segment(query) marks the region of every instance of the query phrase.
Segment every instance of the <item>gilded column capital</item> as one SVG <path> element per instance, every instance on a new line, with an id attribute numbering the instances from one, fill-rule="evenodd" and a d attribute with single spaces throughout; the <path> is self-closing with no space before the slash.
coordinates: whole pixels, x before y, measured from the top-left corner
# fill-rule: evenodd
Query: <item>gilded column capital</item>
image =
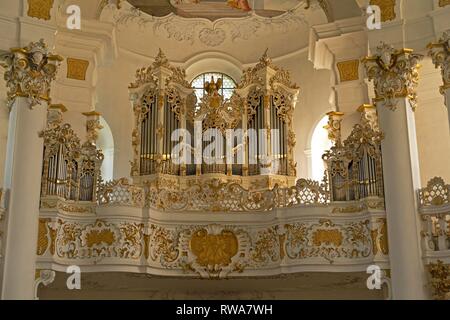
<path id="1" fill-rule="evenodd" d="M 366 104 L 362 104 L 357 110 L 361 115 L 360 122 L 364 127 L 368 128 L 372 131 L 376 132 L 380 132 L 380 128 L 379 128 L 377 111 L 375 106 L 374 105 Z"/>
<path id="2" fill-rule="evenodd" d="M 419 61 L 423 58 L 423 55 L 416 54 L 410 49 L 405 49 L 397 50 L 385 43 L 381 43 L 378 47 L 374 56 L 367 57 L 362 60 L 365 69 L 369 80 L 374 81 L 375 93 L 376 97 L 374 101 L 382 103 L 380 104 L 394 111 L 397 107 L 397 98 L 405 98 L 409 99 L 413 111 L 417 106 L 417 95 L 416 91 L 419 78 L 418 70 L 420 67 Z"/>
<path id="3" fill-rule="evenodd" d="M 50 91 L 51 83 L 56 77 L 57 70 L 63 58 L 57 55 L 49 53 L 47 46 L 42 39 L 40 41 L 31 43 L 27 46 L 23 48 L 14 48 L 0 56 L 1 66 L 5 68 L 4 78 L 8 89 L 7 96 L 7 103 L 9 107 L 12 107 L 15 97 L 27 97 L 31 108 L 43 101 L 50 102 Z"/>
<path id="4" fill-rule="evenodd" d="M 86 112 L 82 114 L 87 117 L 86 118 L 86 123 L 87 139 L 85 144 L 91 146 L 95 146 L 99 135 L 99 130 L 103 129 L 103 127 L 100 123 L 100 118 L 101 114 L 97 112 L 93 111 L 89 112 Z"/>
<path id="5" fill-rule="evenodd" d="M 428 45 L 429 53 L 436 68 L 440 67 L 442 75 L 444 84 L 441 88 L 441 93 L 444 94 L 445 90 L 450 89 L 450 30 L 447 30 L 439 40 L 437 43 L 431 43 Z"/>
<path id="6" fill-rule="evenodd" d="M 332 141 L 337 145 L 340 146 L 342 141 L 341 136 L 341 128 L 342 118 L 344 114 L 345 113 L 333 111 L 328 113 L 327 114 L 329 119 L 327 125 L 323 128 L 328 131 L 328 138 Z"/>

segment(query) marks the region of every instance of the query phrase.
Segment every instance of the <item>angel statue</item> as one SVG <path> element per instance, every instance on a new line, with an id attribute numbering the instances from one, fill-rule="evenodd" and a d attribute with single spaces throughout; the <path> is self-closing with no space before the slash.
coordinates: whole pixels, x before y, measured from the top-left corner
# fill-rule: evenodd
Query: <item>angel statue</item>
<path id="1" fill-rule="evenodd" d="M 211 78 L 211 81 L 207 81 L 204 86 L 204 90 L 210 95 L 214 95 L 218 94 L 218 90 L 222 87 L 223 80 L 219 78 L 217 81 L 216 83 L 213 75 Z"/>

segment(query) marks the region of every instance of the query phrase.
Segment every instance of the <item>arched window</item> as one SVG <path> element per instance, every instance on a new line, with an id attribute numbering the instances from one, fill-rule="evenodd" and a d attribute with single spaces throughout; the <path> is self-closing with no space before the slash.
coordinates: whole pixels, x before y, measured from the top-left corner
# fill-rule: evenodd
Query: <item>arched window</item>
<path id="1" fill-rule="evenodd" d="M 103 127 L 103 129 L 99 131 L 99 137 L 97 141 L 97 147 L 103 151 L 104 157 L 101 168 L 101 173 L 103 181 L 108 181 L 113 180 L 113 173 L 114 169 L 113 165 L 114 161 L 114 141 L 111 129 L 102 116 L 100 119 L 100 123 Z"/>
<path id="2" fill-rule="evenodd" d="M 311 159 L 312 179 L 317 181 L 321 181 L 323 179 L 325 167 L 322 157 L 326 150 L 328 150 L 332 147 L 332 143 L 328 137 L 328 133 L 326 129 L 324 129 L 328 122 L 328 116 L 324 116 L 320 121 L 315 128 L 312 136 L 311 145 Z"/>
<path id="3" fill-rule="evenodd" d="M 212 72 L 206 73 L 201 74 L 194 79 L 191 84 L 195 91 L 198 101 L 204 96 L 205 92 L 204 87 L 205 83 L 211 81 L 212 76 L 215 81 L 222 78 L 222 86 L 219 91 L 222 96 L 227 99 L 231 97 L 235 88 L 236 88 L 236 84 L 234 80 L 229 76 L 225 74 L 217 72 Z"/>

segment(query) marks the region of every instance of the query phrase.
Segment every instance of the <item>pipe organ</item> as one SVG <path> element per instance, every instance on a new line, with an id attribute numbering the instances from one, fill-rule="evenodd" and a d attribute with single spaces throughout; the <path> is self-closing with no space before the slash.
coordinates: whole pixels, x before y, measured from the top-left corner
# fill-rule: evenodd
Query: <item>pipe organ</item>
<path id="1" fill-rule="evenodd" d="M 85 143 L 81 145 L 80 140 L 69 124 L 62 124 L 62 115 L 67 109 L 62 105 L 51 105 L 48 110 L 47 123 L 46 129 L 40 134 L 44 141 L 43 169 L 42 173 L 41 194 L 42 198 L 51 197 L 57 197 L 69 200 L 95 202 L 97 199 L 97 185 L 101 180 L 100 169 L 103 158 L 103 154 L 97 148 L 95 144 L 97 137 L 96 131 L 102 127 L 99 124 L 99 114 L 94 112 L 85 113 L 88 137 Z"/>
<path id="2" fill-rule="evenodd" d="M 384 198 L 384 193 L 381 148 L 381 143 L 383 135 L 378 126 L 378 121 L 375 107 L 370 105 L 363 105 L 358 110 L 361 114 L 361 119 L 359 124 L 355 125 L 349 137 L 343 142 L 341 142 L 341 123 L 343 114 L 338 112 L 330 112 L 328 125 L 326 127 L 329 133 L 329 138 L 335 142 L 334 146 L 322 156 L 326 164 L 328 178 L 330 187 L 331 201 L 348 201 L 357 200 L 369 197 L 375 197 Z"/>
<path id="3" fill-rule="evenodd" d="M 173 186 L 189 185 L 189 181 L 207 178 L 219 178 L 236 181 L 245 185 L 261 188 L 272 188 L 277 184 L 281 186 L 289 186 L 295 184 L 296 164 L 294 160 L 295 135 L 293 129 L 292 118 L 299 90 L 297 86 L 291 82 L 289 72 L 275 66 L 266 53 L 255 67 L 244 71 L 242 79 L 229 100 L 220 95 L 221 79 L 211 79 L 205 85 L 205 96 L 198 101 L 190 84 L 186 81 L 185 71 L 170 64 L 164 54 L 160 51 L 151 67 L 137 70 L 136 81 L 130 85 L 129 89 L 135 120 L 135 126 L 132 136 L 134 155 L 130 172 L 136 183 L 170 181 Z"/>

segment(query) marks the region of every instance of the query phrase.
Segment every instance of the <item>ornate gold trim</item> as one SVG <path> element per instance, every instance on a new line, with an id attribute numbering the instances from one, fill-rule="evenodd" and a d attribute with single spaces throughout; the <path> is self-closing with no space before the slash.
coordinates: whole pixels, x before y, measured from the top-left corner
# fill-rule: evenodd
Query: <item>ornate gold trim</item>
<path id="1" fill-rule="evenodd" d="M 396 18 L 396 14 L 395 10 L 396 4 L 396 0 L 371 0 L 369 5 L 376 5 L 380 7 L 381 11 L 381 18 L 382 22 L 385 22 L 393 20 Z"/>
<path id="2" fill-rule="evenodd" d="M 414 111 L 417 106 L 417 95 L 416 91 L 419 79 L 419 74 L 418 70 L 420 67 L 419 61 L 423 59 L 423 55 L 416 54 L 410 49 L 406 49 L 396 50 L 391 46 L 382 42 L 377 48 L 376 54 L 371 57 L 365 57 L 362 61 L 369 79 L 374 81 L 375 97 L 374 101 L 392 110 L 397 108 L 398 98 L 408 98 L 411 106 Z"/>
<path id="3" fill-rule="evenodd" d="M 2 56 L 2 66 L 6 68 L 4 76 L 8 90 L 7 95 L 7 104 L 11 108 L 16 97 L 24 97 L 28 98 L 30 107 L 31 108 L 43 101 L 50 102 L 50 92 L 51 82 L 56 79 L 57 71 L 61 61 L 64 60 L 60 56 L 49 53 L 47 46 L 42 39 L 38 42 L 30 43 L 27 47 L 21 48 L 15 48 L 11 49 L 11 53 Z"/>
<path id="4" fill-rule="evenodd" d="M 434 293 L 434 298 L 438 300 L 450 300 L 450 264 L 445 264 L 440 259 L 435 263 L 430 263 L 428 267 L 431 279 L 431 285 L 433 289 Z"/>
<path id="5" fill-rule="evenodd" d="M 351 60 L 347 61 L 342 61 L 337 63 L 337 67 L 339 72 L 341 82 L 351 81 L 358 80 L 359 78 L 359 60 Z"/>
<path id="6" fill-rule="evenodd" d="M 67 58 L 67 78 L 70 79 L 79 80 L 83 81 L 86 80 L 86 75 L 89 65 L 89 61 L 81 59 L 71 58 Z"/>
<path id="7" fill-rule="evenodd" d="M 27 16 L 45 20 L 50 20 L 51 18 L 51 11 L 53 7 L 54 1 L 55 0 L 28 0 L 28 9 Z"/>

